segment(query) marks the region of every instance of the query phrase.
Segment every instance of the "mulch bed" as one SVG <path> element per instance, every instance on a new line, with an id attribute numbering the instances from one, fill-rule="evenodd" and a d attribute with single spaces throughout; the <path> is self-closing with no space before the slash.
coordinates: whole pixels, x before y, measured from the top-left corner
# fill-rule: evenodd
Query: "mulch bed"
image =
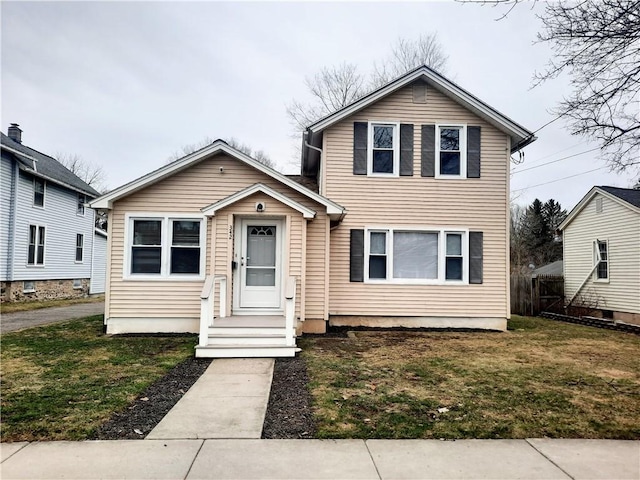
<path id="1" fill-rule="evenodd" d="M 299 356 L 289 358 L 278 358 L 275 363 L 271 391 L 262 434 L 262 439 L 296 439 L 313 438 L 315 433 L 311 404 L 311 397 L 307 388 L 308 378 L 305 361 Z"/>
<path id="2" fill-rule="evenodd" d="M 150 386 L 122 411 L 114 413 L 111 418 L 96 430 L 90 439 L 112 440 L 123 439 L 143 439 L 162 419 L 204 372 L 211 363 L 211 359 L 201 359 L 189 358 L 175 367 L 164 376 Z M 278 358 L 275 363 L 272 386 L 263 429 L 262 438 L 275 439 L 289 439 L 314 438 L 315 428 L 312 417 L 311 398 L 307 388 L 308 377 L 304 361 L 300 356 L 292 358 Z"/>
<path id="3" fill-rule="evenodd" d="M 97 429 L 91 437 L 93 439 L 109 440 L 124 439 L 143 439 L 163 418 L 205 371 L 211 362 L 211 359 L 201 359 L 189 358 L 175 367 L 163 377 L 151 385 L 126 408 L 122 411 L 114 413 L 111 418 Z"/>

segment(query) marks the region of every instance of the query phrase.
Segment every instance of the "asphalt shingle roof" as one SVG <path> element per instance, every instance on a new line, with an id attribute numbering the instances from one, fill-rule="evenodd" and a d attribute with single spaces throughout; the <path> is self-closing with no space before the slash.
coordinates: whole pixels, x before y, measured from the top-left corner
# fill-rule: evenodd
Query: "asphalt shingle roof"
<path id="1" fill-rule="evenodd" d="M 634 206 L 640 208 L 640 190 L 623 188 L 606 186 L 597 186 L 601 189 L 612 195 L 613 195 Z"/>
<path id="2" fill-rule="evenodd" d="M 2 132 L 0 132 L 1 143 L 6 146 L 12 149 L 37 160 L 35 167 L 33 165 L 34 162 L 25 157 L 21 157 L 20 161 L 35 171 L 35 175 L 39 174 L 52 180 L 71 187 L 88 195 L 94 198 L 100 197 L 100 193 L 77 176 L 55 159 L 38 151 L 24 145 L 13 140 Z"/>

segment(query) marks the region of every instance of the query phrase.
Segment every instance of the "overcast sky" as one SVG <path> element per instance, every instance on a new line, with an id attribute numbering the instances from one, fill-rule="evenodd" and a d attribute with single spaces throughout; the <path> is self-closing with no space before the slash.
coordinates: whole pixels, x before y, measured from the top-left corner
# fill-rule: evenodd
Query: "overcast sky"
<path id="1" fill-rule="evenodd" d="M 296 173 L 292 163 L 296 144 L 284 107 L 293 98 L 306 99 L 304 77 L 313 75 L 320 67 L 347 62 L 357 63 L 365 75 L 375 61 L 385 57 L 398 37 L 415 38 L 422 33 L 437 32 L 449 59 L 446 76 L 530 130 L 536 130 L 554 117 L 548 111 L 569 91 L 566 77 L 531 90 L 533 72 L 543 69 L 551 53 L 548 46 L 533 43 L 540 24 L 535 16 L 544 5 L 520 5 L 505 20 L 495 21 L 504 10 L 487 6 L 446 2 L 412 3 L 349 3 L 87 2 L 16 3 L 3 1 L 1 5 L 2 47 L 2 130 L 6 133 L 9 123 L 19 123 L 23 131 L 23 143 L 47 154 L 75 154 L 106 169 L 108 186 L 113 189 L 162 165 L 184 145 L 198 142 L 205 138 L 235 138 L 267 153 L 284 173 Z M 512 175 L 512 190 L 519 203 L 555 198 L 568 210 L 594 185 L 632 186 L 638 174 L 630 172 L 620 175 L 609 172 L 595 151 Z M 524 164 L 512 168 L 514 172 L 589 150 L 597 146 L 570 135 L 561 120 L 539 131 L 537 141 L 525 149 Z M 554 182 L 559 179 L 600 168 L 593 172 Z"/>

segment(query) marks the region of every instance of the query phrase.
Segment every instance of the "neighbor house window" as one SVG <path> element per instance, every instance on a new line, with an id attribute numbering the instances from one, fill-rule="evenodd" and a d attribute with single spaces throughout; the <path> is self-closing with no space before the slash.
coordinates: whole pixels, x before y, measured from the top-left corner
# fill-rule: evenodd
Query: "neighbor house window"
<path id="1" fill-rule="evenodd" d="M 84 216 L 85 212 L 86 195 L 82 194 L 83 193 L 78 193 L 77 196 L 77 215 L 81 215 Z"/>
<path id="2" fill-rule="evenodd" d="M 398 124 L 392 123 L 370 123 L 369 128 L 369 133 L 370 137 L 368 143 L 369 147 L 368 156 L 368 175 L 392 175 L 397 176 L 399 172 L 399 128 Z"/>
<path id="3" fill-rule="evenodd" d="M 76 237 L 75 262 L 82 262 L 83 260 L 84 239 L 84 235 L 82 234 L 77 234 Z"/>
<path id="4" fill-rule="evenodd" d="M 437 126 L 436 157 L 436 176 L 441 177 L 466 177 L 466 128 L 463 126 Z"/>
<path id="5" fill-rule="evenodd" d="M 367 281 L 375 282 L 382 281 L 393 283 L 434 283 L 467 281 L 467 232 L 446 232 L 442 230 L 398 229 L 368 229 L 365 239 Z"/>
<path id="6" fill-rule="evenodd" d="M 45 226 L 31 225 L 29 227 L 28 252 L 27 265 L 38 266 L 44 265 L 45 235 Z"/>
<path id="7" fill-rule="evenodd" d="M 73 289 L 81 289 L 83 288 L 82 283 L 82 279 L 74 279 L 73 282 Z"/>
<path id="8" fill-rule="evenodd" d="M 36 290 L 35 285 L 35 281 L 24 281 L 23 284 L 23 293 L 34 293 Z"/>
<path id="9" fill-rule="evenodd" d="M 44 207 L 45 187 L 45 181 L 39 178 L 34 178 L 33 184 L 34 188 L 33 199 L 33 205 L 39 207 Z"/>
<path id="10" fill-rule="evenodd" d="M 204 255 L 203 250 L 205 230 L 202 219 L 186 218 L 173 218 L 169 216 L 154 218 L 129 218 L 129 243 L 128 252 L 130 252 L 129 271 L 124 273 L 133 276 L 150 276 L 159 278 L 170 277 L 189 277 L 204 275 Z"/>
<path id="11" fill-rule="evenodd" d="M 596 240 L 594 243 L 594 253 L 595 261 L 597 265 L 596 272 L 596 280 L 608 280 L 609 278 L 608 244 L 607 240 Z"/>

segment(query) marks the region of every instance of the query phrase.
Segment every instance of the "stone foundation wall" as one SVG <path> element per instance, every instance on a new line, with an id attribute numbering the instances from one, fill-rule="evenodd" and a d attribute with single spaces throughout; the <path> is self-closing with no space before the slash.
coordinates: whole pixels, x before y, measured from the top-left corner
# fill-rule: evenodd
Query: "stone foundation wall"
<path id="1" fill-rule="evenodd" d="M 0 302 L 21 302 L 76 298 L 88 296 L 89 292 L 90 279 L 81 279 L 82 288 L 73 288 L 73 279 L 55 280 L 39 280 L 33 281 L 35 288 L 35 292 L 24 292 L 24 281 L 1 282 Z"/>

